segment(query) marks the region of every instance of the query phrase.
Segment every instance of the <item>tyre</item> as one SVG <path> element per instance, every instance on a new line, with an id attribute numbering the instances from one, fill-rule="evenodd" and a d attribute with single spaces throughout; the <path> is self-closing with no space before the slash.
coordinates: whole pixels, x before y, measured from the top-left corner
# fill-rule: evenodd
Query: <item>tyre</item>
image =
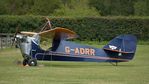
<path id="1" fill-rule="evenodd" d="M 24 59 L 22 64 L 24 65 L 22 66 L 26 66 L 28 64 L 28 60 L 26 59 Z"/>
<path id="2" fill-rule="evenodd" d="M 31 59 L 28 61 L 28 65 L 31 66 L 37 66 L 37 60 L 35 59 Z"/>

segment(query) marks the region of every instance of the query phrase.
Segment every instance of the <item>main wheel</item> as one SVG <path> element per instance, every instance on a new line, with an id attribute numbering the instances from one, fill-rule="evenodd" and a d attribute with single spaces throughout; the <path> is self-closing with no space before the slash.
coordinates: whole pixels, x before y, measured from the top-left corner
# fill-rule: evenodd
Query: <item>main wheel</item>
<path id="1" fill-rule="evenodd" d="M 29 59 L 28 64 L 30 66 L 37 66 L 37 60 L 35 59 Z"/>
<path id="2" fill-rule="evenodd" d="M 26 66 L 28 64 L 28 60 L 26 59 L 24 59 L 22 64 L 24 65 L 22 66 Z"/>

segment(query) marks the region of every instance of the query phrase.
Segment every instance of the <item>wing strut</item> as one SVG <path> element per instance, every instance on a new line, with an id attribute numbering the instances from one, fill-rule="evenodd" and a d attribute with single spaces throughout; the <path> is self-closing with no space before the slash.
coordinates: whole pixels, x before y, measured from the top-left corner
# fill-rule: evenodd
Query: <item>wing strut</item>
<path id="1" fill-rule="evenodd" d="M 50 20 L 46 17 L 47 22 L 46 23 L 43 28 L 42 28 L 40 32 L 47 30 L 51 29 L 50 30 L 52 29 L 52 26 Z"/>

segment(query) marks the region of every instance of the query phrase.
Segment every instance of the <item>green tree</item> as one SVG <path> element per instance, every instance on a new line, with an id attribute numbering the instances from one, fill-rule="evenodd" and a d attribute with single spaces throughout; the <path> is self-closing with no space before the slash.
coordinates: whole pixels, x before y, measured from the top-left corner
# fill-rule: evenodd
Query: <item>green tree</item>
<path id="1" fill-rule="evenodd" d="M 4 0 L 5 2 L 5 6 L 7 13 L 7 14 L 12 15 L 23 15 L 27 13 L 31 8 L 34 2 L 33 0 Z"/>
<path id="2" fill-rule="evenodd" d="M 6 14 L 7 10 L 6 12 L 6 4 L 4 0 L 0 0 L 0 15 L 2 15 Z"/>
<path id="3" fill-rule="evenodd" d="M 140 16 L 149 16 L 149 0 L 137 0 L 137 1 L 134 5 L 135 11 L 135 15 Z"/>
<path id="4" fill-rule="evenodd" d="M 63 4 L 62 4 L 60 9 L 55 10 L 54 14 L 52 15 L 59 16 L 71 16 L 75 17 L 86 16 L 100 16 L 100 13 L 93 7 L 89 7 L 88 2 L 88 0 L 73 0 L 65 1 L 67 0 L 62 0 Z"/>
<path id="5" fill-rule="evenodd" d="M 61 4 L 61 1 L 59 0 L 34 0 L 34 4 L 31 9 L 30 14 L 39 15 L 51 15 L 55 9 L 59 8 L 59 4 Z"/>
<path id="6" fill-rule="evenodd" d="M 115 15 L 118 16 L 116 15 L 120 16 L 118 15 L 123 16 L 127 16 L 135 14 L 134 13 L 133 0 L 113 0 L 115 1 L 111 1 L 111 8 L 110 12 L 111 10 L 111 15 Z"/>
<path id="7" fill-rule="evenodd" d="M 59 5 L 61 1 L 59 0 L 0 0 L 0 11 L 1 9 L 0 14 L 3 15 L 1 14 L 14 15 L 24 15 L 28 14 L 35 15 L 50 15 L 55 9 L 59 8 Z"/>
<path id="8" fill-rule="evenodd" d="M 134 14 L 134 10 L 133 3 L 134 5 L 134 0 L 90 0 L 90 5 L 93 6 L 98 10 L 100 10 L 101 15 L 104 16 L 109 16 L 107 15 L 113 16 L 111 15 L 118 16 L 116 15 L 120 16 L 118 15 L 124 16 L 133 15 Z"/>

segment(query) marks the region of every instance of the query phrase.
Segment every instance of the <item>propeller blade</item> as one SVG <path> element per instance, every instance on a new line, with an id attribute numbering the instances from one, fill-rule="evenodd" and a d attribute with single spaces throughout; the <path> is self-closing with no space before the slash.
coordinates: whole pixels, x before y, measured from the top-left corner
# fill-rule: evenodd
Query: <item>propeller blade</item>
<path id="1" fill-rule="evenodd" d="M 16 33 L 15 31 L 12 41 L 12 43 L 11 48 L 13 46 L 16 38 L 16 36 L 19 32 L 19 27 L 17 25 L 16 29 Z"/>

